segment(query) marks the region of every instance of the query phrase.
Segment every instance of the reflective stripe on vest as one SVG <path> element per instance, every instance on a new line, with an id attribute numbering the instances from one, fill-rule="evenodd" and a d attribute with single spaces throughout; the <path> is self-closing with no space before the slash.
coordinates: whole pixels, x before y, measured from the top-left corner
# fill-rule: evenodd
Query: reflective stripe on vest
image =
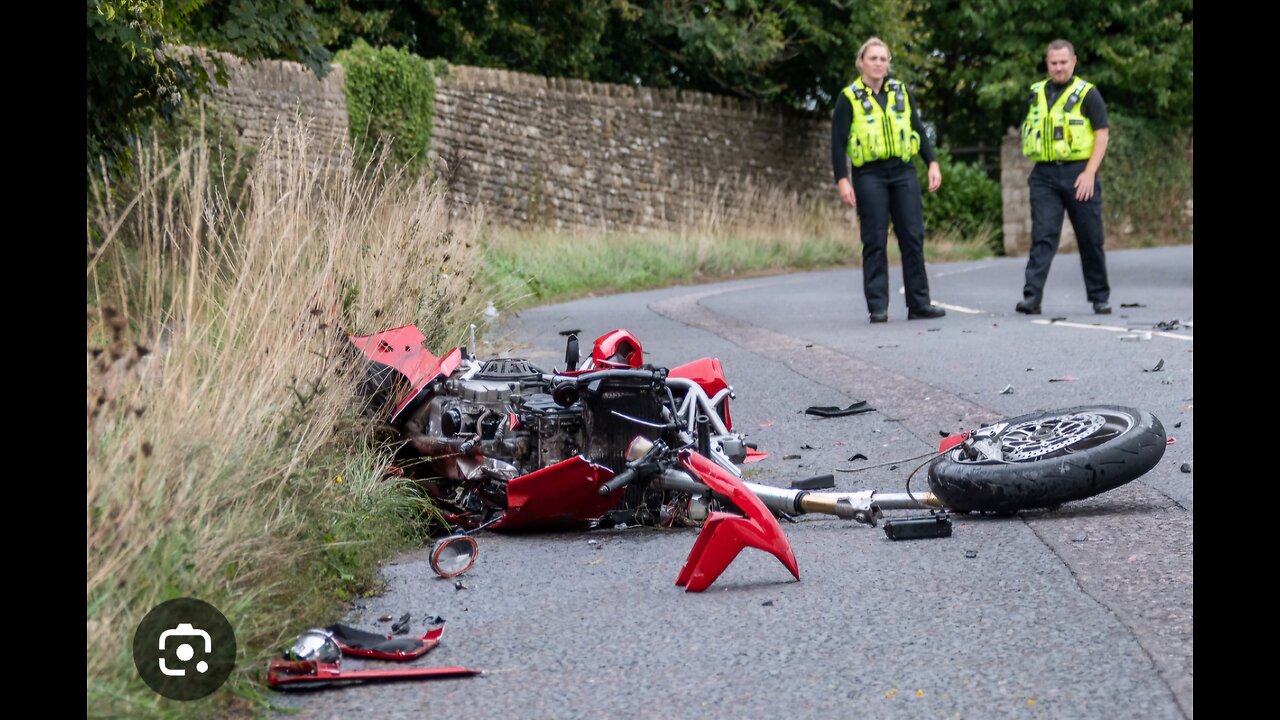
<path id="1" fill-rule="evenodd" d="M 1046 91 L 1047 79 L 1033 84 L 1030 89 L 1036 99 L 1030 105 L 1022 126 L 1022 136 L 1023 154 L 1034 162 L 1087 160 L 1091 156 L 1094 143 L 1094 132 L 1090 121 L 1083 113 L 1084 97 L 1096 86 L 1077 77 L 1071 86 L 1064 89 L 1052 107 L 1048 107 Z"/>
<path id="2" fill-rule="evenodd" d="M 854 83 L 843 90 L 844 96 L 849 99 L 853 113 L 846 153 L 855 168 L 868 162 L 896 157 L 909 162 L 918 151 L 920 143 L 919 134 L 911 128 L 912 109 L 910 99 L 901 82 L 892 79 L 886 82 L 888 109 L 882 108 L 859 77 Z"/>

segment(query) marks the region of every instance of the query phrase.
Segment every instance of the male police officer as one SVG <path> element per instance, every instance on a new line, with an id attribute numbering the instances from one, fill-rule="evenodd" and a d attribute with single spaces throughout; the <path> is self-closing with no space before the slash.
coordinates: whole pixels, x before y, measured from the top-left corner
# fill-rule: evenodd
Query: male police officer
<path id="1" fill-rule="evenodd" d="M 1096 314 L 1110 314 L 1109 289 L 1105 264 L 1101 188 L 1096 174 L 1107 149 L 1109 133 L 1104 100 L 1094 85 L 1074 75 L 1076 57 L 1072 43 L 1058 38 L 1048 45 L 1046 61 L 1050 77 L 1032 85 L 1021 133 L 1023 153 L 1035 163 L 1029 178 L 1032 225 L 1032 244 L 1026 270 L 1022 301 L 1015 306 L 1019 313 L 1040 314 L 1045 281 L 1059 244 L 1064 210 L 1070 219 L 1077 238 L 1087 296 Z"/>

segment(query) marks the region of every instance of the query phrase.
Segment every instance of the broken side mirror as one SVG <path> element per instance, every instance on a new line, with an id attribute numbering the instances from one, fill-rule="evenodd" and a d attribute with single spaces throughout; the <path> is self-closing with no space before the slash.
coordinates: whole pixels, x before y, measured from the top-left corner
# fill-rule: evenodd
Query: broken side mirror
<path id="1" fill-rule="evenodd" d="M 478 550 L 478 545 L 473 537 L 460 534 L 442 538 L 435 543 L 430 556 L 430 565 L 434 572 L 441 577 L 450 578 L 467 572 L 473 566 Z"/>

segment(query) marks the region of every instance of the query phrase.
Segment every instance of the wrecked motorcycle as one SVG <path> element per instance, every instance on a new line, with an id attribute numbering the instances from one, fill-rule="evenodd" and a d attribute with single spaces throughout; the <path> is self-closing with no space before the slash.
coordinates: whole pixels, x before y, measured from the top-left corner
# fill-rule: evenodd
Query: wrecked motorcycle
<path id="1" fill-rule="evenodd" d="M 639 524 L 668 526 L 702 524 L 703 528 L 676 582 L 692 592 L 707 588 L 745 546 L 773 553 L 798 580 L 798 566 L 776 518 L 819 512 L 875 526 L 886 510 L 934 508 L 1003 512 L 1058 505 L 1112 489 L 1149 471 L 1165 452 L 1166 438 L 1160 421 L 1145 411 L 1115 406 L 1087 406 L 1021 416 L 943 439 L 927 473 L 931 492 L 820 492 L 815 489 L 781 488 L 742 481 L 739 465 L 766 457 L 734 430 L 729 406 L 734 394 L 717 359 L 705 358 L 669 369 L 645 364 L 641 342 L 623 329 L 596 338 L 589 358 L 580 358 L 576 332 L 567 332 L 565 369 L 545 372 L 523 358 L 480 360 L 460 347 L 439 358 L 421 346 L 425 336 L 413 325 L 349 339 L 370 363 L 363 392 L 373 407 L 382 409 L 404 442 L 396 459 L 397 471 L 421 483 L 449 523 L 469 533 L 482 528 L 511 531 Z M 475 559 L 475 542 L 465 534 L 438 543 L 432 554 L 432 567 L 445 576 L 463 573 Z"/>

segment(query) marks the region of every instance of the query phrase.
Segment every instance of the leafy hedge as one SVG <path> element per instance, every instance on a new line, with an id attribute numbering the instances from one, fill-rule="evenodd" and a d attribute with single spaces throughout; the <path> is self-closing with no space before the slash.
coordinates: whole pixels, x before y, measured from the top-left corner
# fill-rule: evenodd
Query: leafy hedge
<path id="1" fill-rule="evenodd" d="M 1106 232 L 1110 243 L 1112 235 L 1125 244 L 1147 241 L 1186 241 L 1192 230 L 1187 204 L 1193 198 L 1192 169 L 1188 156 L 1191 130 L 1173 128 L 1161 123 L 1109 111 L 1110 141 L 1099 176 L 1103 185 Z"/>
<path id="2" fill-rule="evenodd" d="M 390 142 L 390 157 L 393 162 L 411 172 L 425 170 L 433 125 L 436 65 L 405 50 L 391 47 L 374 48 L 359 38 L 351 47 L 336 54 L 334 61 L 345 68 L 345 86 L 349 127 L 357 158 L 368 159 L 376 156 L 382 144 Z"/>
<path id="3" fill-rule="evenodd" d="M 1000 185 L 976 165 L 956 161 L 944 148 L 937 148 L 937 158 L 942 174 L 942 184 L 937 192 L 929 193 L 927 189 L 927 166 L 922 162 L 916 163 L 922 191 L 924 214 L 929 230 L 956 233 L 965 238 L 988 234 L 993 252 L 1003 253 L 1002 220 L 1002 201 Z"/>

